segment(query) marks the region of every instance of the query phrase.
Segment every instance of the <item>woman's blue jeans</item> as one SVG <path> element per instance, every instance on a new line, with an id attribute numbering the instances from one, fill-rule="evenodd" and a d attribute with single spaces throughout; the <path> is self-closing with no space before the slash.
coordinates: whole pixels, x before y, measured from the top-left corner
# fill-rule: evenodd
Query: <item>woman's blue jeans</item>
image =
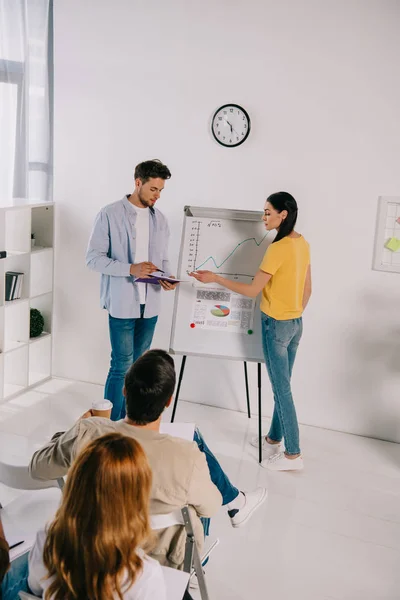
<path id="1" fill-rule="evenodd" d="M 267 369 L 274 396 L 274 409 L 272 421 L 268 437 L 274 441 L 280 441 L 284 438 L 286 453 L 292 455 L 300 454 L 298 422 L 291 389 L 291 379 L 293 367 L 299 343 L 302 336 L 303 327 L 301 318 L 279 321 L 261 313 L 263 350 Z"/>

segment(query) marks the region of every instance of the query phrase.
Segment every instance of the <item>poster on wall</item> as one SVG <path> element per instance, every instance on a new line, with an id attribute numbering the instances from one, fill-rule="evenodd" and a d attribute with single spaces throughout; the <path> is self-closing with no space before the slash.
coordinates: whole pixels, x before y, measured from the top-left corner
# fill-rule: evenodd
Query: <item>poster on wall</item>
<path id="1" fill-rule="evenodd" d="M 400 197 L 380 197 L 379 201 L 376 228 L 373 264 L 373 269 L 390 272 L 400 273 Z"/>

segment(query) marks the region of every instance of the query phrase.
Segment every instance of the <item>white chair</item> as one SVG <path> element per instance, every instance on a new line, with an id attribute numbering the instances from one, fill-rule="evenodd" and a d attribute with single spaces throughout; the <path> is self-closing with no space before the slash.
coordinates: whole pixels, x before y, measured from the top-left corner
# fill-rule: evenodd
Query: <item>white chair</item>
<path id="1" fill-rule="evenodd" d="M 33 479 L 30 474 L 28 466 L 8 464 L 4 462 L 0 461 L 0 482 L 6 486 L 14 489 L 27 490 L 25 491 L 51 488 L 55 487 L 61 489 L 64 485 L 64 481 L 62 478 L 55 480 L 42 481 Z"/>
<path id="2" fill-rule="evenodd" d="M 168 567 L 162 567 L 163 574 L 166 587 L 167 596 L 167 600 L 181 600 L 183 598 L 189 582 L 189 574 L 183 571 L 179 571 Z"/>
<path id="3" fill-rule="evenodd" d="M 65 480 L 49 481 L 34 480 L 29 473 L 28 466 L 13 465 L 0 461 L 0 483 L 10 488 L 27 491 L 3 507 L 0 501 L 1 516 L 6 537 L 10 542 L 25 540 L 10 551 L 10 561 L 30 550 L 33 544 L 38 530 L 54 517 L 61 499 L 61 490 Z"/>
<path id="4" fill-rule="evenodd" d="M 186 533 L 186 541 L 184 563 L 184 572 L 190 575 L 190 579 L 196 574 L 198 582 L 201 600 L 210 600 L 204 573 L 202 566 L 211 553 L 219 543 L 218 539 L 214 542 L 205 555 L 201 559 L 197 546 L 193 527 L 188 506 L 186 506 L 181 509 L 165 515 L 151 515 L 151 526 L 154 531 L 177 525 L 181 525 L 185 527 Z"/>
<path id="5" fill-rule="evenodd" d="M 189 576 L 187 573 L 166 567 L 162 567 L 163 574 L 167 593 L 167 600 L 182 600 L 183 597 L 188 584 Z M 19 596 L 20 600 L 30 600 L 34 599 L 37 600 L 38 597 L 26 592 L 20 591 Z"/>

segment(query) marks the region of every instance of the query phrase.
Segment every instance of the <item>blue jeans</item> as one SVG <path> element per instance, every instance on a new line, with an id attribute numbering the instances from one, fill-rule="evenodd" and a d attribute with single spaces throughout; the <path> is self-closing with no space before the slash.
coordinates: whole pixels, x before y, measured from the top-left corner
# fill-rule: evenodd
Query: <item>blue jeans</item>
<path id="1" fill-rule="evenodd" d="M 196 427 L 194 435 L 194 440 L 197 444 L 201 452 L 205 454 L 210 473 L 210 477 L 215 486 L 217 487 L 221 494 L 222 498 L 222 504 L 225 505 L 233 501 L 239 494 L 239 490 L 231 484 L 230 480 L 222 469 L 217 459 L 210 450 L 205 442 L 203 437 L 198 429 Z M 202 518 L 205 536 L 209 535 L 210 518 Z"/>
<path id="2" fill-rule="evenodd" d="M 29 553 L 27 552 L 13 561 L 12 560 L 10 569 L 6 574 L 1 586 L 1 594 L 2 600 L 18 600 L 18 592 L 21 591 L 29 592 L 30 591 L 27 584 L 28 572 L 28 557 Z"/>
<path id="3" fill-rule="evenodd" d="M 123 395 L 124 378 L 126 373 L 133 363 L 145 352 L 150 348 L 154 332 L 158 317 L 146 318 L 143 317 L 145 305 L 141 305 L 141 317 L 136 319 L 123 319 L 115 318 L 109 315 L 109 327 L 111 346 L 111 363 L 105 386 L 104 398 L 110 400 L 113 404 L 111 419 L 115 421 L 124 418 L 126 414 L 125 405 L 125 399 Z"/>
<path id="4" fill-rule="evenodd" d="M 281 441 L 283 436 L 287 454 L 293 455 L 300 454 L 299 439 L 299 431 L 297 417 L 291 390 L 291 379 L 293 367 L 298 347 L 302 334 L 303 327 L 301 318 L 279 321 L 262 313 L 262 338 L 265 361 L 274 396 L 274 409 L 272 421 L 268 437 L 274 441 Z"/>

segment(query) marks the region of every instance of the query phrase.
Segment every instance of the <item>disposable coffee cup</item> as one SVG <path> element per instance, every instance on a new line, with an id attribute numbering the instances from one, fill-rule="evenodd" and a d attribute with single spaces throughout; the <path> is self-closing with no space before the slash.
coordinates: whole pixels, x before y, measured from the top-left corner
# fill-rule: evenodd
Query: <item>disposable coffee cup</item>
<path id="1" fill-rule="evenodd" d="M 92 409 L 91 409 L 93 416 L 106 418 L 110 418 L 113 405 L 111 401 L 107 400 L 103 400 L 101 401 L 96 401 L 92 403 Z"/>

